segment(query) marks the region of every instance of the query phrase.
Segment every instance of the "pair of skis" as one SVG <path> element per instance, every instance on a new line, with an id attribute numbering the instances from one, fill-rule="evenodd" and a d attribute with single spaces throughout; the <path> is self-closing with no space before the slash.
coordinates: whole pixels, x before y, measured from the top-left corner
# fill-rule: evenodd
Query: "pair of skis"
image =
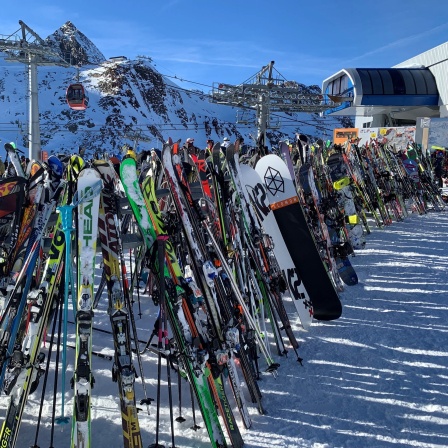
<path id="1" fill-rule="evenodd" d="M 225 440 L 208 384 L 208 375 L 206 371 L 202 354 L 193 343 L 194 339 L 199 337 L 194 324 L 195 320 L 184 289 L 181 272 L 177 265 L 177 261 L 166 235 L 157 208 L 152 209 L 153 219 L 151 217 L 144 199 L 137 175 L 135 161 L 130 158 L 123 160 L 120 166 L 120 178 L 148 250 L 154 250 L 157 246 L 157 253 L 164 253 L 165 259 L 162 264 L 162 256 L 156 256 L 154 260 L 154 268 L 159 278 L 159 291 L 165 296 L 160 298 L 161 307 L 157 331 L 159 342 L 159 350 L 163 349 L 161 345 L 167 329 L 165 319 L 169 320 L 179 355 L 179 362 L 189 381 L 196 398 L 208 432 L 212 446 L 216 448 L 226 446 Z M 156 203 L 152 202 L 152 206 L 156 208 Z M 159 244 L 163 245 L 161 250 Z"/>

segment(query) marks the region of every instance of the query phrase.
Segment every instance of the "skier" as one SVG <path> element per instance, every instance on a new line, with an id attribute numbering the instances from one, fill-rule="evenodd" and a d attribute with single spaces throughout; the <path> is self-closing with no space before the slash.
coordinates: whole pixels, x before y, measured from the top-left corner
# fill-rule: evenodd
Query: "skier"
<path id="1" fill-rule="evenodd" d="M 123 154 L 123 159 L 131 157 L 132 158 L 136 161 L 137 161 L 137 155 L 133 149 L 128 144 L 124 144 L 122 148 Z"/>
<path id="2" fill-rule="evenodd" d="M 238 136 L 237 142 L 239 142 L 239 152 L 241 156 L 247 153 L 247 145 L 244 144 L 244 139 L 241 135 L 239 138 Z"/>
<path id="3" fill-rule="evenodd" d="M 111 157 L 110 155 L 110 159 L 109 159 L 113 166 L 116 173 L 119 175 L 120 158 L 115 154 L 114 153 Z"/>
<path id="4" fill-rule="evenodd" d="M 187 154 L 190 155 L 197 155 L 199 151 L 199 149 L 195 146 L 194 145 L 194 138 L 187 138 L 187 139 L 182 148 L 183 148 L 184 152 L 185 160 L 187 160 Z"/>
<path id="5" fill-rule="evenodd" d="M 221 145 L 221 148 L 224 152 L 225 153 L 226 148 L 230 145 L 230 141 L 229 137 L 224 137 L 223 142 Z"/>
<path id="6" fill-rule="evenodd" d="M 186 174 L 189 179 L 193 171 L 193 166 L 194 162 L 190 160 L 190 156 L 195 156 L 199 153 L 199 149 L 194 144 L 194 138 L 187 138 L 187 139 L 182 147 L 182 151 L 181 154 L 183 166 Z"/>
<path id="7" fill-rule="evenodd" d="M 149 165 L 150 165 L 151 175 L 155 176 L 160 172 L 162 168 L 160 156 L 160 151 L 156 151 L 156 149 L 152 148 L 150 152 Z"/>
<path id="8" fill-rule="evenodd" d="M 308 137 L 307 139 L 306 135 L 300 134 L 296 134 L 296 139 L 297 153 L 300 159 L 302 165 L 308 161 L 309 157 L 310 150 L 308 142 Z"/>
<path id="9" fill-rule="evenodd" d="M 206 143 L 206 147 L 205 149 L 207 156 L 210 156 L 212 154 L 212 150 L 214 145 L 214 140 L 210 139 L 208 139 Z"/>

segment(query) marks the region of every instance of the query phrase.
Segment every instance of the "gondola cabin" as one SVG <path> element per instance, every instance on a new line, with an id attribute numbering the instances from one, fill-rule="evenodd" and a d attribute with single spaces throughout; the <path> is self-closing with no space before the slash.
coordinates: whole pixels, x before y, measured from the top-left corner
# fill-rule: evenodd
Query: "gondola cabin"
<path id="1" fill-rule="evenodd" d="M 68 104 L 71 109 L 76 110 L 85 110 L 88 105 L 88 97 L 86 91 L 81 83 L 75 83 L 77 84 L 72 84 L 67 88 L 66 95 L 66 99 Z"/>

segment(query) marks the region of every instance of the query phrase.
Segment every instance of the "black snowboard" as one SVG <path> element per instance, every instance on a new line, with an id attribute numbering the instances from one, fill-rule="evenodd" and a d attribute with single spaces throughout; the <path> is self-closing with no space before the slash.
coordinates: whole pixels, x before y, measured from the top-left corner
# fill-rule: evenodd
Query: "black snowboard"
<path id="1" fill-rule="evenodd" d="M 272 154 L 261 158 L 256 165 L 256 170 L 264 181 L 269 195 L 270 203 L 280 230 L 296 267 L 300 273 L 303 282 L 312 302 L 314 311 L 314 318 L 318 320 L 333 320 L 339 318 L 342 313 L 342 306 L 338 294 L 333 285 L 326 268 L 322 261 L 312 235 L 309 229 L 288 168 L 281 158 Z"/>

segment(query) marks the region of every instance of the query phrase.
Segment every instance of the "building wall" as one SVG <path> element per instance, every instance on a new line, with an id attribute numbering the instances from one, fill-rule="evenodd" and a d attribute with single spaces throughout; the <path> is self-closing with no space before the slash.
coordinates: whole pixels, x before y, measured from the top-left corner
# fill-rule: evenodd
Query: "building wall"
<path id="1" fill-rule="evenodd" d="M 399 68 L 408 67 L 414 65 L 422 65 L 430 69 L 434 76 L 435 77 L 440 97 L 440 117 L 448 117 L 448 41 L 447 43 L 442 44 L 403 62 L 393 67 L 394 68 Z"/>

